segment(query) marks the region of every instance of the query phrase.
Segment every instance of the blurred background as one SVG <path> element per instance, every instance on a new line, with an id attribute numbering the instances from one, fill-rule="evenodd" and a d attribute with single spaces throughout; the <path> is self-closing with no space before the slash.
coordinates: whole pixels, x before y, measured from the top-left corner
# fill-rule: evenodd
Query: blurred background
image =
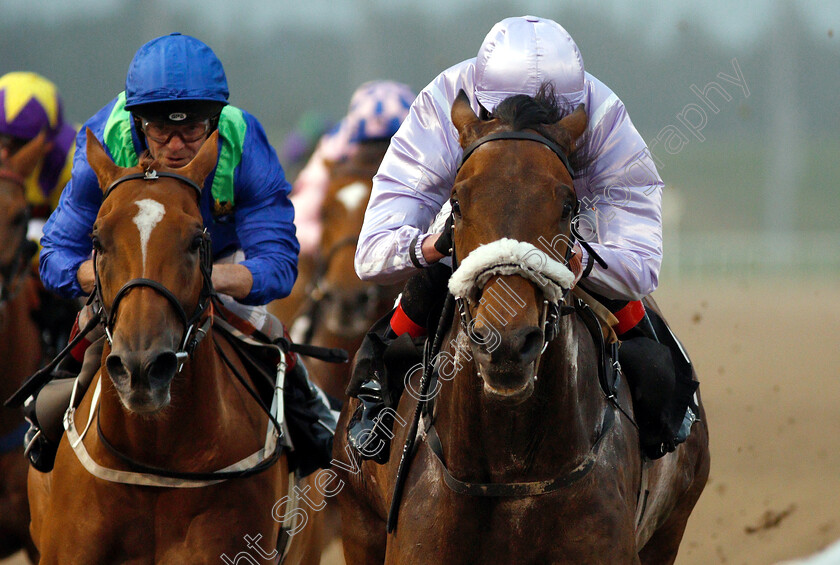
<path id="1" fill-rule="evenodd" d="M 769 563 L 818 550 L 840 536 L 840 440 L 836 438 L 840 423 L 840 354 L 834 338 L 840 330 L 840 135 L 840 3 L 833 0 L 674 1 L 490 0 L 310 0 L 306 2 L 147 0 L 0 0 L 0 75 L 13 70 L 33 70 L 53 80 L 62 94 L 67 116 L 81 124 L 123 88 L 126 69 L 137 48 L 150 39 L 177 30 L 209 43 L 226 66 L 232 103 L 258 116 L 278 150 L 295 126 L 313 115 L 326 122 L 341 119 L 354 88 L 366 80 L 385 78 L 406 82 L 419 91 L 443 69 L 474 56 L 486 32 L 501 18 L 529 13 L 557 20 L 576 38 L 588 70 L 616 91 L 651 149 L 664 181 L 665 259 L 658 298 L 698 365 L 712 433 L 712 478 L 690 522 L 679 563 Z"/>

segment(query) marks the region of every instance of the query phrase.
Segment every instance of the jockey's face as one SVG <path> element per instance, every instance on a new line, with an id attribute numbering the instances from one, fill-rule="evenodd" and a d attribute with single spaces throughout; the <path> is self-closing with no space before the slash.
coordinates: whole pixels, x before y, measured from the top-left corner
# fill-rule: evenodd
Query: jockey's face
<path id="1" fill-rule="evenodd" d="M 154 159 L 171 168 L 179 168 L 187 165 L 195 156 L 212 131 L 209 120 L 184 124 L 164 124 L 142 120 L 142 126 L 151 155 Z"/>

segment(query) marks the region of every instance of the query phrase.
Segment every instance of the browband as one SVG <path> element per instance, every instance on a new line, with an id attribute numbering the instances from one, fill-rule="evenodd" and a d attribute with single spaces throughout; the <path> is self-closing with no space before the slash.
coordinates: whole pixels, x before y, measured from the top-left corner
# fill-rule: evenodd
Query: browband
<path id="1" fill-rule="evenodd" d="M 462 158 L 459 166 L 459 170 L 472 153 L 480 146 L 491 141 L 503 139 L 528 140 L 540 143 L 552 150 L 559 158 L 573 178 L 575 175 L 568 158 L 560 146 L 543 136 L 536 133 L 524 131 L 515 131 L 513 132 L 499 132 L 490 134 L 479 139 L 464 149 Z"/>
<path id="2" fill-rule="evenodd" d="M 176 179 L 186 184 L 194 190 L 200 198 L 202 188 L 193 181 L 185 176 L 174 173 L 166 172 L 159 172 L 155 170 L 149 170 L 127 175 L 120 178 L 111 183 L 106 190 L 103 197 L 103 202 L 115 188 L 124 182 L 137 179 L 148 180 L 156 180 L 164 177 Z"/>

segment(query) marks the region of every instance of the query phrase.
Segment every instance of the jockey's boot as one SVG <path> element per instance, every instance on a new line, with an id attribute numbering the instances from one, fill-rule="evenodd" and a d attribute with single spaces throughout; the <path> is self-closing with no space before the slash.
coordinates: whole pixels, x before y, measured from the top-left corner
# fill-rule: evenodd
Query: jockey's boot
<path id="1" fill-rule="evenodd" d="M 337 422 L 337 413 L 331 410 L 326 394 L 310 380 L 308 372 L 300 357 L 297 358 L 293 366 L 287 373 L 286 382 L 289 386 L 284 389 L 286 420 L 295 450 L 292 455 L 299 476 L 306 476 L 320 468 L 327 468 L 331 465 L 333 440 Z"/>
<path id="2" fill-rule="evenodd" d="M 390 426 L 394 422 L 380 421 L 380 414 L 389 404 L 387 375 L 384 359 L 386 350 L 397 337 L 390 324 L 395 311 L 393 310 L 373 325 L 366 335 L 355 357 L 350 382 L 347 389 L 348 396 L 357 397 L 360 403 L 348 422 L 347 434 L 348 442 L 359 454 L 362 458 L 372 460 L 381 465 L 388 461 L 390 449 Z"/>
<path id="3" fill-rule="evenodd" d="M 644 455 L 649 459 L 657 459 L 675 450 L 678 445 L 687 439 L 691 426 L 696 419 L 697 408 L 693 397 L 698 385 L 692 378 L 691 362 L 681 345 L 663 320 L 645 308 L 640 301 L 627 303 L 613 311 L 619 321 L 617 333 L 621 343 L 619 358 L 623 373 L 627 376 L 633 399 L 635 419 L 639 427 L 640 444 Z M 605 301 L 606 306 L 612 310 L 616 305 Z"/>
<path id="4" fill-rule="evenodd" d="M 357 451 L 361 458 L 384 464 L 389 458 L 394 420 L 393 412 L 399 404 L 405 373 L 422 360 L 422 349 L 428 327 L 437 327 L 448 281 L 452 273 L 451 266 L 441 263 L 437 263 L 418 272 L 407 281 L 395 309 L 376 322 L 366 335 L 356 355 L 347 394 L 361 401 L 348 424 L 348 441 Z"/>
<path id="5" fill-rule="evenodd" d="M 101 336 L 83 350 L 83 361 L 80 365 L 71 355 L 62 361 L 55 370 L 53 379 L 32 396 L 27 399 L 23 408 L 25 417 L 31 426 L 24 436 L 25 455 L 36 470 L 47 473 L 52 470 L 58 445 L 64 432 L 63 423 L 63 416 L 70 404 L 75 381 L 78 381 L 75 401 L 79 404 L 100 366 L 104 341 Z"/>

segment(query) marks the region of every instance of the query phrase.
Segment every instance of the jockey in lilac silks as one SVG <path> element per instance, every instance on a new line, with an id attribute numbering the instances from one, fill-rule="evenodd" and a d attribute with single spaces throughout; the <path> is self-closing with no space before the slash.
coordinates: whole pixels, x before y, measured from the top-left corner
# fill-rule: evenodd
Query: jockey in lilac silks
<path id="1" fill-rule="evenodd" d="M 555 21 L 531 16 L 508 18 L 495 25 L 486 36 L 476 56 L 442 71 L 417 97 L 399 131 L 394 136 L 375 179 L 355 257 L 355 268 L 360 278 L 386 285 L 408 279 L 402 298 L 381 338 L 384 343 L 405 332 L 417 337 L 423 334 L 430 304 L 443 292 L 450 272 L 437 268 L 448 260 L 452 245 L 449 198 L 463 153 L 458 134 L 450 116 L 453 102 L 462 90 L 476 115 L 489 118 L 504 99 L 519 94 L 534 96 L 544 84 L 551 83 L 560 105 L 570 112 L 583 103 L 588 116 L 588 127 L 583 137 L 588 165 L 573 181 L 582 210 L 574 222 L 581 236 L 608 267 L 603 267 L 577 242 L 570 266 L 587 291 L 601 299 L 619 318 L 618 333 L 626 337 L 641 324 L 650 325 L 640 300 L 656 290 L 662 258 L 662 191 L 664 186 L 646 144 L 632 122 L 623 103 L 613 91 L 585 69 L 581 53 L 569 33 Z M 374 420 L 383 402 L 383 386 L 369 372 L 362 345 L 348 392 L 363 401 L 348 430 L 351 445 L 370 440 L 373 429 L 377 444 L 389 439 L 376 432 Z"/>

